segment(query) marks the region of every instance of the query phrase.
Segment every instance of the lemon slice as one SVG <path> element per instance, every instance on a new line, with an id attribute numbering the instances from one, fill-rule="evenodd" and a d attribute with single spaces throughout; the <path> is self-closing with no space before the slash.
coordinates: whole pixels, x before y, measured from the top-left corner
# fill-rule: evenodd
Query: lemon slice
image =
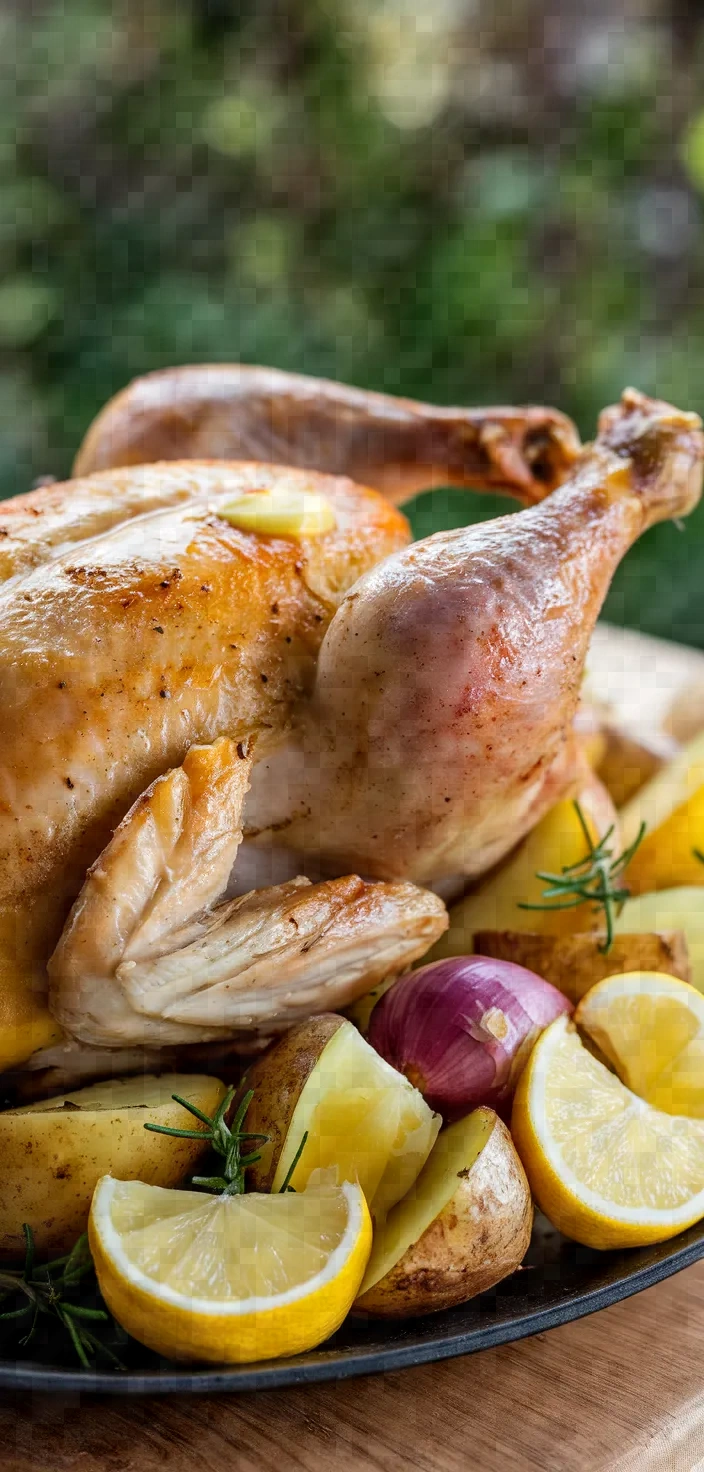
<path id="1" fill-rule="evenodd" d="M 587 1246 L 604 1249 L 648 1244 L 669 1238 L 704 1216 L 704 1122 L 657 1111 L 630 1090 L 585 1048 L 573 1023 L 563 1014 L 541 1036 L 519 1081 L 514 1103 L 511 1131 L 534 1195 L 541 1208 L 556 1228 Z"/>
<path id="2" fill-rule="evenodd" d="M 657 1108 L 669 1114 L 704 1118 L 704 997 L 697 989 L 666 973 L 634 972 L 610 977 L 592 987 L 582 1000 L 575 1015 L 575 1023 L 586 1031 L 629 1089 Z"/>
<path id="3" fill-rule="evenodd" d="M 121 1182 L 105 1175 L 95 1189 L 89 1221 L 89 1239 L 101 1291 L 116 1320 L 141 1343 L 171 1359 L 240 1362 L 295 1354 L 319 1344 L 340 1326 L 357 1294 L 371 1249 L 372 1228 L 364 1196 L 358 1185 L 312 1187 L 301 1193 L 217 1197 L 150 1186 L 138 1181 Z"/>

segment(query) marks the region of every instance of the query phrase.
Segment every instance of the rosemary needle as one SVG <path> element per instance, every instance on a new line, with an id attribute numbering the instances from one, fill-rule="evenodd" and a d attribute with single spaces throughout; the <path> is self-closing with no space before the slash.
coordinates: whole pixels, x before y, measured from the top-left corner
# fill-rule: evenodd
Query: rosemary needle
<path id="1" fill-rule="evenodd" d="M 294 1157 L 290 1165 L 283 1182 L 279 1190 L 280 1194 L 290 1191 L 295 1193 L 295 1188 L 290 1185 L 290 1182 L 304 1149 L 308 1139 L 308 1131 L 306 1130 L 302 1137 Z"/>
<path id="2" fill-rule="evenodd" d="M 546 883 L 541 902 L 518 902 L 518 907 L 525 910 L 554 911 L 575 908 L 584 903 L 590 903 L 596 911 L 603 909 L 607 937 L 598 949 L 603 953 L 608 953 L 614 939 L 614 921 L 631 892 L 623 883 L 622 876 L 642 841 L 647 825 L 641 823 L 636 839 L 615 859 L 609 843 L 614 833 L 614 824 L 610 827 L 598 843 L 594 843 L 579 802 L 574 800 L 574 806 L 587 846 L 587 851 L 583 859 L 564 867 L 559 874 L 539 871 L 536 877 Z"/>
<path id="3" fill-rule="evenodd" d="M 0 1273 L 0 1304 L 8 1302 L 18 1305 L 0 1313 L 0 1333 L 6 1324 L 10 1331 L 21 1332 L 18 1342 L 22 1349 L 30 1345 L 42 1320 L 48 1319 L 59 1324 L 68 1335 L 80 1364 L 88 1370 L 96 1359 L 103 1357 L 117 1369 L 125 1368 L 112 1350 L 101 1338 L 99 1326 L 106 1325 L 116 1331 L 115 1322 L 104 1307 L 94 1307 L 74 1299 L 75 1294 L 90 1291 L 98 1304 L 102 1304 L 94 1277 L 94 1270 L 86 1233 L 79 1238 L 71 1253 L 42 1265 L 37 1265 L 33 1232 L 29 1224 L 24 1224 L 25 1258 L 22 1269 L 3 1269 Z"/>
<path id="4" fill-rule="evenodd" d="M 171 1097 L 206 1126 L 205 1130 L 187 1130 L 147 1122 L 143 1128 L 151 1131 L 182 1138 L 206 1140 L 214 1151 L 224 1158 L 222 1174 L 209 1177 L 193 1176 L 190 1184 L 211 1193 L 229 1196 L 243 1194 L 245 1190 L 245 1169 L 260 1159 L 260 1152 L 242 1148 L 248 1142 L 267 1143 L 270 1137 L 264 1134 L 243 1131 L 244 1120 L 253 1096 L 253 1090 L 245 1093 L 229 1126 L 225 1119 L 235 1096 L 236 1089 L 230 1086 L 213 1117 L 208 1116 L 187 1100 L 175 1094 Z"/>

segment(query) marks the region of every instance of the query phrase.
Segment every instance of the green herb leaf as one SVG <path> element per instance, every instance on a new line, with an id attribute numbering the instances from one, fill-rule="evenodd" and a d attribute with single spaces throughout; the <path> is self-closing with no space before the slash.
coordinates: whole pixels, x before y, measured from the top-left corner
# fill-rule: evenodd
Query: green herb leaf
<path id="1" fill-rule="evenodd" d="M 298 1148 L 280 1188 L 280 1194 L 290 1191 L 295 1193 L 295 1189 L 290 1184 L 291 1180 L 304 1149 L 308 1138 L 308 1131 L 305 1131 L 299 1144 Z"/>
<path id="2" fill-rule="evenodd" d="M 87 1291 L 101 1303 L 87 1236 L 80 1237 L 69 1255 L 37 1265 L 33 1232 L 29 1224 L 24 1224 L 25 1258 L 22 1269 L 4 1269 L 0 1274 L 0 1301 L 7 1302 L 23 1297 L 26 1301 L 0 1314 L 0 1335 L 6 1325 L 10 1334 L 13 1328 L 25 1328 L 28 1318 L 32 1318 L 28 1328 L 17 1341 L 22 1348 L 31 1343 L 41 1319 L 48 1319 L 60 1325 L 67 1334 L 80 1364 L 88 1370 L 97 1359 L 103 1358 L 120 1370 L 124 1367 L 109 1346 L 83 1325 L 88 1321 L 94 1325 L 109 1325 L 111 1333 L 123 1334 L 105 1308 L 74 1300 L 74 1293 Z M 85 1282 L 91 1275 L 93 1282 Z"/>
<path id="3" fill-rule="evenodd" d="M 614 832 L 613 824 L 598 843 L 594 844 L 579 802 L 573 804 L 584 835 L 587 851 L 584 858 L 572 865 L 564 866 L 559 874 L 540 872 L 535 876 L 547 884 L 540 903 L 518 902 L 518 907 L 525 910 L 548 911 L 575 908 L 585 903 L 591 904 L 596 912 L 603 910 L 606 929 L 606 939 L 598 948 L 603 953 L 608 953 L 614 939 L 614 922 L 631 892 L 626 886 L 617 882 L 631 861 L 645 834 L 646 824 L 642 822 L 635 840 L 615 859 L 609 842 Z"/>
<path id="4" fill-rule="evenodd" d="M 214 1194 L 235 1195 L 245 1193 L 245 1169 L 260 1159 L 259 1153 L 245 1147 L 252 1142 L 267 1143 L 270 1136 L 244 1131 L 243 1124 L 254 1093 L 250 1090 L 244 1094 L 230 1124 L 226 1124 L 226 1116 L 235 1097 L 236 1088 L 230 1087 L 212 1118 L 185 1099 L 175 1094 L 171 1097 L 206 1126 L 204 1130 L 197 1131 L 183 1130 L 151 1123 L 145 1124 L 144 1128 L 153 1132 L 201 1140 L 208 1143 L 211 1149 L 224 1158 L 224 1166 L 221 1175 L 191 1177 L 191 1185 Z"/>

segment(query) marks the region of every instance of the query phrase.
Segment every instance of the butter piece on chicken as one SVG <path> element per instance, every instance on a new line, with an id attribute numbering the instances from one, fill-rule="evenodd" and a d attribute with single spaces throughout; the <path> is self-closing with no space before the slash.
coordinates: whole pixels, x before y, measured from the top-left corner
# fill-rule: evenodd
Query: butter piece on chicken
<path id="1" fill-rule="evenodd" d="M 226 735 L 238 743 L 256 732 L 258 756 L 285 733 L 297 703 L 312 689 L 320 643 L 343 595 L 363 572 L 410 540 L 408 522 L 383 497 L 348 480 L 263 465 L 173 463 L 106 472 L 63 484 L 54 484 L 5 502 L 0 513 L 0 919 L 0 1069 L 12 1067 L 62 1035 L 46 1008 L 46 964 L 90 867 L 133 802 L 156 778 L 182 763 L 190 746 Z M 219 513 L 234 497 L 282 485 L 322 494 L 333 508 L 336 525 L 322 536 L 299 539 L 260 536 L 232 527 Z"/>
<path id="2" fill-rule="evenodd" d="M 235 1036 L 240 1032 L 271 1034 L 316 1011 L 338 1009 L 375 984 L 410 967 L 446 929 L 448 919 L 441 899 L 409 883 L 369 883 L 352 875 L 313 885 L 305 878 L 217 904 L 226 887 L 241 837 L 240 816 L 252 760 L 244 745 L 222 738 L 210 745 L 192 747 L 180 767 L 157 779 L 133 806 L 90 871 L 49 965 L 52 1011 L 69 1035 L 93 1046 L 182 1045 Z"/>

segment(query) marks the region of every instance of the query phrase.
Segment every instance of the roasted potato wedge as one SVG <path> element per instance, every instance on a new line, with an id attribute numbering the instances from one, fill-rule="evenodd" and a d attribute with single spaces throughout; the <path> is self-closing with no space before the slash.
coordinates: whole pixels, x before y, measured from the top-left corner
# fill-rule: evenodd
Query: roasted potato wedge
<path id="1" fill-rule="evenodd" d="M 661 934 L 680 930 L 686 938 L 691 975 L 685 976 L 673 969 L 672 973 L 690 981 L 699 991 L 704 992 L 704 895 L 700 887 L 681 887 L 635 896 L 628 900 L 615 924 L 616 944 L 620 936 L 637 931 L 656 931 Z M 628 969 L 646 969 L 641 967 Z"/>
<path id="2" fill-rule="evenodd" d="M 441 1123 L 412 1084 L 377 1054 L 348 1019 L 327 1013 L 300 1024 L 253 1063 L 241 1087 L 254 1092 L 247 1116 L 247 1130 L 269 1136 L 269 1142 L 261 1147 L 261 1158 L 249 1170 L 249 1188 L 258 1191 L 279 1191 L 288 1177 L 294 1189 L 303 1190 L 314 1170 L 333 1168 L 339 1180 L 358 1180 L 377 1221 L 411 1188 L 435 1141 Z"/>
<path id="3" fill-rule="evenodd" d="M 560 990 L 575 1003 L 597 982 L 611 975 L 633 971 L 663 972 L 691 982 L 691 969 L 686 939 L 682 930 L 657 933 L 625 933 L 617 935 L 607 953 L 602 952 L 603 934 L 599 931 L 579 933 L 569 936 L 555 936 L 509 931 L 480 931 L 474 935 L 474 949 L 478 954 L 513 962 L 534 972 Z"/>
<path id="4" fill-rule="evenodd" d="M 490 1288 L 518 1268 L 529 1245 L 534 1213 L 527 1179 L 507 1128 L 491 1109 L 482 1107 L 442 1132 L 414 1187 L 389 1215 L 384 1225 L 377 1229 L 371 1255 L 355 1308 L 382 1317 L 408 1317 L 450 1308 Z"/>
<path id="5" fill-rule="evenodd" d="M 100 1177 L 108 1173 L 121 1179 L 139 1178 L 146 1183 L 175 1188 L 190 1174 L 207 1147 L 205 1141 L 178 1138 L 144 1130 L 146 1121 L 177 1128 L 199 1129 L 198 1121 L 170 1097 L 176 1092 L 211 1116 L 226 1093 L 222 1081 L 207 1076 L 174 1074 L 114 1080 L 0 1113 L 0 1152 L 3 1182 L 0 1194 L 0 1257 L 5 1260 L 20 1259 L 24 1251 L 23 1223 L 30 1224 L 39 1254 L 68 1252 L 86 1227 L 93 1190 Z"/>
<path id="6" fill-rule="evenodd" d="M 631 844 L 636 837 L 641 823 L 645 821 L 648 837 L 661 828 L 674 812 L 691 799 L 704 784 L 704 732 L 701 732 L 675 755 L 619 812 L 619 822 L 624 845 Z"/>
<path id="7" fill-rule="evenodd" d="M 672 702 L 663 721 L 663 729 L 680 743 L 688 743 L 704 729 L 704 682 L 698 680 L 693 684 L 690 680 Z"/>
<path id="8" fill-rule="evenodd" d="M 618 809 L 629 802 L 646 784 L 652 780 L 677 753 L 678 749 L 677 743 L 670 737 L 662 733 L 636 738 L 615 724 L 607 724 L 602 729 L 604 748 L 599 761 L 595 765 L 595 769 Z"/>

